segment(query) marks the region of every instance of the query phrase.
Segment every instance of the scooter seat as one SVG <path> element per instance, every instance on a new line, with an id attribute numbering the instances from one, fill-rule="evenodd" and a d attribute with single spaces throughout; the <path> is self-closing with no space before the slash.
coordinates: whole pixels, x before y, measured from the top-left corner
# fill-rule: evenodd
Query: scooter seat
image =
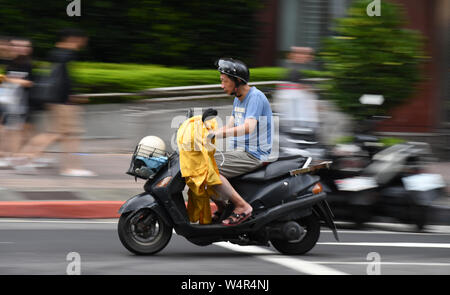
<path id="1" fill-rule="evenodd" d="M 256 170 L 246 174 L 232 178 L 233 181 L 244 181 L 259 182 L 263 182 L 280 177 L 289 173 L 289 171 L 302 167 L 306 161 L 306 158 L 302 157 L 294 156 L 288 156 L 277 159 L 277 161 L 271 162 L 266 165 L 264 165 Z"/>

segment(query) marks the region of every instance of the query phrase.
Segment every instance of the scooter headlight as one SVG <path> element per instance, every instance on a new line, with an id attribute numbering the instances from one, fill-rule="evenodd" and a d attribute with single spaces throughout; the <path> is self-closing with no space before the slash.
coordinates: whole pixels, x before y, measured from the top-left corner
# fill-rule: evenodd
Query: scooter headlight
<path id="1" fill-rule="evenodd" d="M 172 179 L 172 176 L 167 176 L 169 177 L 166 177 L 159 181 L 155 186 L 158 188 L 165 187 L 169 184 Z"/>

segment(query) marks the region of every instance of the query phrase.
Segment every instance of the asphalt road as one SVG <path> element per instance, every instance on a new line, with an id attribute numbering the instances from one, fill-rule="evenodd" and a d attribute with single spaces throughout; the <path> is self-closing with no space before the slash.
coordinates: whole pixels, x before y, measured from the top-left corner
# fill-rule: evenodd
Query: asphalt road
<path id="1" fill-rule="evenodd" d="M 450 273 L 450 226 L 431 226 L 426 233 L 413 233 L 411 227 L 404 225 L 371 225 L 366 231 L 339 228 L 340 242 L 335 241 L 330 230 L 323 228 L 319 242 L 310 252 L 302 256 L 285 256 L 278 254 L 274 248 L 250 246 L 238 246 L 228 243 L 218 243 L 204 247 L 195 246 L 180 236 L 174 234 L 168 246 L 157 255 L 142 257 L 131 254 L 120 243 L 116 232 L 117 220 L 55 220 L 33 219 L 0 219 L 0 275 L 61 275 L 77 273 L 84 275 L 257 275 L 297 275 L 302 274 L 323 275 L 347 274 L 356 275 L 376 274 L 389 275 L 441 275 Z"/>

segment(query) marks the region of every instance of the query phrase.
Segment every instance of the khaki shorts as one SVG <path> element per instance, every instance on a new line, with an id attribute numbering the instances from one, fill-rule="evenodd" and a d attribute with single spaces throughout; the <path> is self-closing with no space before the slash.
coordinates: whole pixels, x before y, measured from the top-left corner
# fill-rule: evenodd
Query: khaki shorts
<path id="1" fill-rule="evenodd" d="M 220 174 L 227 178 L 232 178 L 252 171 L 262 166 L 263 162 L 258 159 L 245 151 L 241 151 L 229 151 L 222 153 L 218 151 L 214 155 Z"/>
<path id="2" fill-rule="evenodd" d="M 84 131 L 81 120 L 81 114 L 82 110 L 80 106 L 75 105 L 49 104 L 48 107 L 50 111 L 51 121 L 50 132 L 52 132 L 70 136 L 71 135 L 81 135 Z"/>

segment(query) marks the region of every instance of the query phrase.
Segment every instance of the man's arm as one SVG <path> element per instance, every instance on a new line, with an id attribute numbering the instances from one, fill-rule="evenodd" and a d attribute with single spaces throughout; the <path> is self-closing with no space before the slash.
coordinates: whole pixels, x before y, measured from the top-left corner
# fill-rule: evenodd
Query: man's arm
<path id="1" fill-rule="evenodd" d="M 231 116 L 228 121 L 226 125 L 223 126 L 214 132 L 215 136 L 220 136 L 218 135 L 223 134 L 223 132 L 227 129 L 232 128 L 234 125 L 234 116 Z M 222 137 L 221 135 L 220 137 Z"/>
<path id="2" fill-rule="evenodd" d="M 216 136 L 224 138 L 230 136 L 238 137 L 239 136 L 243 136 L 243 135 L 252 133 L 255 129 L 257 125 L 257 120 L 253 118 L 249 118 L 244 121 L 244 124 L 240 125 L 241 126 L 232 127 L 228 125 L 222 128 L 215 132 Z"/>
<path id="3" fill-rule="evenodd" d="M 4 81 L 12 83 L 19 84 L 20 86 L 28 88 L 33 86 L 33 82 L 30 81 L 25 79 L 17 78 L 10 78 L 6 76 L 5 75 Z"/>

